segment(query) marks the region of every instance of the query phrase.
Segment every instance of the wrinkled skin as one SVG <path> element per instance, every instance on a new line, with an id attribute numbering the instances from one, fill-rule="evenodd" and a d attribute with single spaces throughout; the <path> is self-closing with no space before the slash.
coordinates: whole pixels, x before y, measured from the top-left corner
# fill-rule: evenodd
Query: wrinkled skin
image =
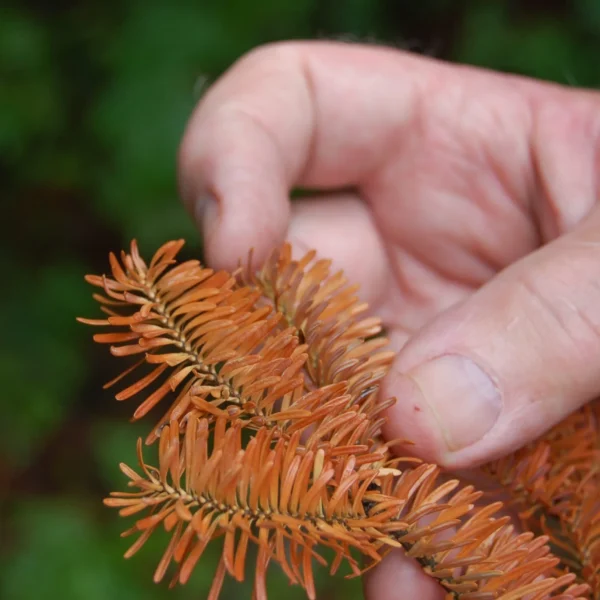
<path id="1" fill-rule="evenodd" d="M 286 238 L 301 252 L 314 247 L 362 287 L 362 296 L 383 319 L 399 355 L 384 388 L 400 400 L 390 412 L 386 435 L 415 439 L 418 454 L 452 468 L 467 468 L 509 452 L 542 433 L 600 392 L 600 216 L 595 205 L 600 197 L 600 94 L 435 61 L 390 49 L 333 43 L 284 43 L 257 49 L 237 62 L 205 95 L 190 120 L 180 151 L 180 180 L 183 199 L 203 231 L 209 264 L 232 269 L 253 246 L 259 259 Z M 369 599 L 442 598 L 444 593 L 412 563 L 393 553 L 370 574 L 365 585 Z M 320 191 L 291 205 L 289 191 L 297 185 Z"/>

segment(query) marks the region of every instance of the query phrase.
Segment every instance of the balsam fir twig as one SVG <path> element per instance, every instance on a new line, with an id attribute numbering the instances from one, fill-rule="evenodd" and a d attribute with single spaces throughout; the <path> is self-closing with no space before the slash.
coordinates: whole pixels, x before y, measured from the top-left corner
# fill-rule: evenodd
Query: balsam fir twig
<path id="1" fill-rule="evenodd" d="M 217 598 L 226 573 L 241 580 L 249 542 L 259 545 L 254 596 L 266 599 L 266 567 L 276 561 L 292 582 L 302 585 L 310 598 L 314 598 L 313 561 L 323 562 L 318 547 L 334 549 L 333 573 L 345 560 L 356 575 L 360 573 L 355 552 L 375 563 L 394 547 L 401 547 L 447 590 L 449 598 L 472 600 L 532 598 L 584 598 L 588 588 L 576 572 L 556 573 L 561 561 L 550 553 L 547 537 L 515 532 L 507 517 L 498 516 L 501 504 L 475 505 L 482 494 L 454 479 L 440 478 L 439 468 L 413 459 L 396 458 L 380 434 L 385 409 L 393 402 L 377 400 L 378 386 L 394 355 L 384 349 L 380 321 L 363 315 L 366 309 L 340 274 L 330 276 L 327 261 L 315 261 L 313 252 L 296 262 L 288 245 L 273 255 L 259 271 L 214 272 L 195 261 L 175 263 L 182 241 L 166 243 L 146 266 L 134 242 L 129 253 L 110 257 L 112 277 L 87 276 L 87 280 L 105 292 L 96 296 L 108 318 L 82 321 L 109 330 L 95 336 L 96 341 L 110 344 L 113 355 L 143 357 L 109 385 L 128 381 L 116 399 L 140 398 L 133 418 L 139 419 L 169 397 L 172 405 L 145 441 L 159 441 L 159 468 L 149 467 L 139 454 L 143 475 L 121 466 L 138 492 L 113 494 L 105 503 L 120 507 L 124 516 L 146 511 L 130 531 L 142 534 L 127 555 L 133 554 L 159 525 L 174 533 L 154 578 L 161 580 L 171 562 L 178 564 L 174 581 L 185 582 L 209 541 L 223 537 L 223 550 L 210 598 Z M 581 513 L 587 525 L 597 522 L 597 508 Z M 584 552 L 595 551 L 596 541 L 587 539 Z M 243 429 L 253 434 L 246 444 Z"/>

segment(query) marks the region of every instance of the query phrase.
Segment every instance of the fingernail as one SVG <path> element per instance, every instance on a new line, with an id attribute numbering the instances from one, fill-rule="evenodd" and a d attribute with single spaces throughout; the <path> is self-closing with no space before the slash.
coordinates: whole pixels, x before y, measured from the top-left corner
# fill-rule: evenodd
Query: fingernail
<path id="1" fill-rule="evenodd" d="M 496 422 L 501 412 L 502 400 L 499 390 L 487 373 L 471 359 L 458 355 L 446 355 L 423 364 L 407 373 L 417 385 L 425 401 L 436 418 L 449 451 L 454 452 L 472 445 L 489 432 Z"/>
<path id="2" fill-rule="evenodd" d="M 216 198 L 211 194 L 207 193 L 200 196 L 196 201 L 194 208 L 194 217 L 202 232 L 205 238 L 209 236 L 211 232 L 215 229 L 218 219 L 218 204 Z"/>

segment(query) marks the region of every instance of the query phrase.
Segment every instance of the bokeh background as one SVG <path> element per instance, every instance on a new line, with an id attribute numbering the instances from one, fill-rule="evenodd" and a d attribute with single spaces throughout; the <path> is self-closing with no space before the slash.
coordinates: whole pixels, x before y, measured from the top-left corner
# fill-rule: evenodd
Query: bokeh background
<path id="1" fill-rule="evenodd" d="M 6 600 L 59 598 L 63 600 L 205 598 L 217 560 L 216 552 L 207 554 L 188 587 L 171 591 L 150 582 L 164 540 L 157 537 L 129 562 L 121 559 L 129 541 L 118 538 L 125 523 L 100 503 L 107 492 L 124 484 L 116 464 L 123 459 L 133 465 L 135 440 L 144 428 L 127 422 L 132 406 L 116 402 L 100 388 L 120 367 L 90 340 L 90 331 L 75 322 L 75 316 L 97 314 L 83 273 L 105 271 L 108 250 L 119 249 L 135 236 L 147 254 L 171 237 L 187 237 L 189 253 L 201 253 L 201 240 L 178 202 L 175 175 L 176 149 L 188 115 L 204 89 L 239 56 L 256 45 L 273 40 L 316 37 L 385 43 L 444 58 L 538 77 L 576 86 L 600 87 L 600 0 L 229 0 L 161 1 L 22 0 L 0 3 L 0 351 L 0 597 Z M 320 598 L 361 599 L 360 582 L 328 577 L 319 570 Z M 290 588 L 277 569 L 270 569 L 271 597 L 292 600 L 304 597 L 298 588 Z M 227 584 L 225 598 L 250 598 L 248 588 Z"/>

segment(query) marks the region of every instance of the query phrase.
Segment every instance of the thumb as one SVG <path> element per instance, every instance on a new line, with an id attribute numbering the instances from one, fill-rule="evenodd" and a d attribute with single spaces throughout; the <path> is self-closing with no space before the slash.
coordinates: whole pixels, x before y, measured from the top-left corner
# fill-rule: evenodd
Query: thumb
<path id="1" fill-rule="evenodd" d="M 388 438 L 408 438 L 415 442 L 417 453 L 444 466 L 454 468 L 470 467 L 511 452 L 542 434 L 574 410 L 600 393 L 600 214 L 596 210 L 578 229 L 557 239 L 503 271 L 464 302 L 445 312 L 419 333 L 402 349 L 385 383 L 384 393 L 398 398 L 397 404 L 390 409 L 386 434 Z"/>

